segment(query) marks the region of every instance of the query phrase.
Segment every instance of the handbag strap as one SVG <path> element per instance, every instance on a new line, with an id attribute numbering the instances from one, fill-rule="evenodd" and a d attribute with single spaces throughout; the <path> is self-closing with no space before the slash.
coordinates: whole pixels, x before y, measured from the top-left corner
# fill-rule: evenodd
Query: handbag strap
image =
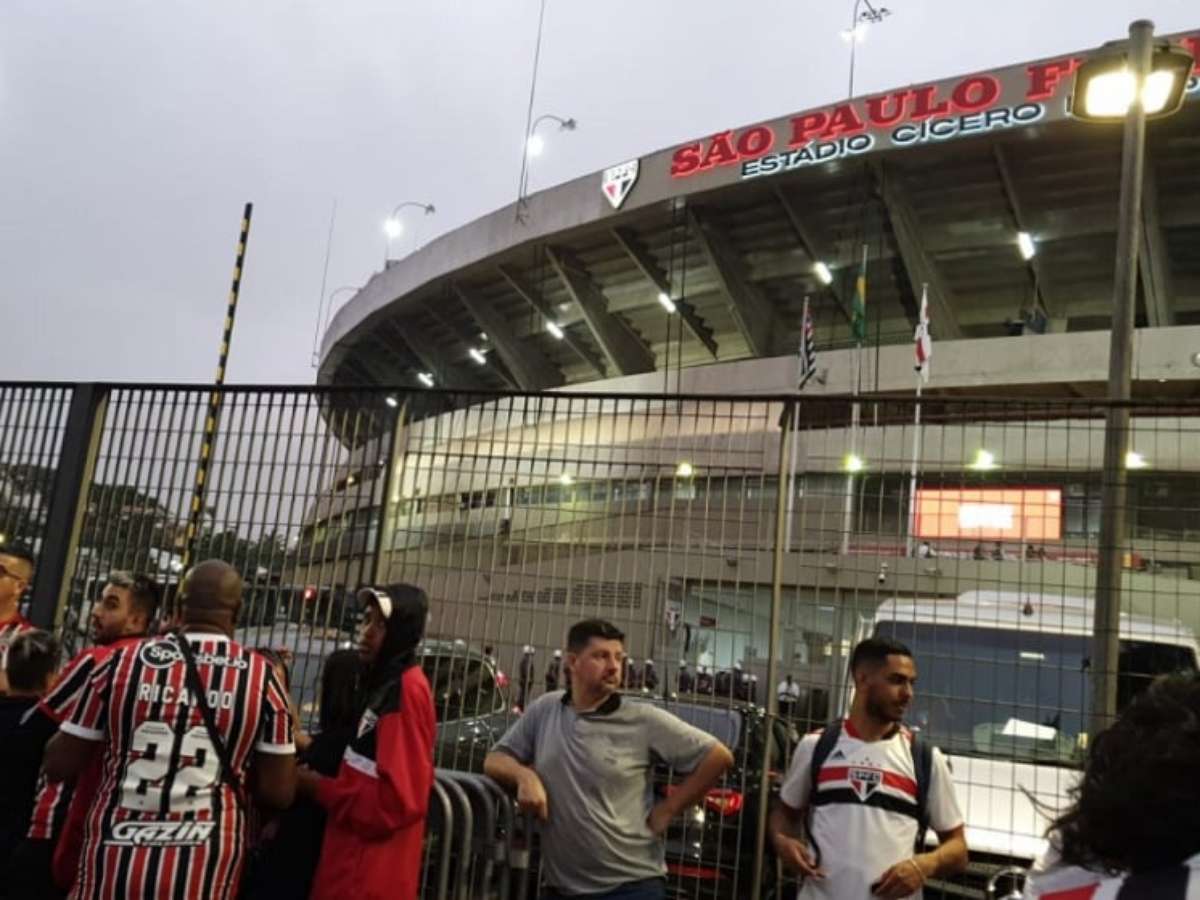
<path id="1" fill-rule="evenodd" d="M 181 654 L 185 662 L 187 682 L 208 733 L 211 744 L 220 762 L 221 777 L 232 790 L 238 803 L 244 805 L 241 782 L 238 778 L 226 745 L 216 725 L 214 712 L 208 704 L 205 687 L 200 676 L 194 653 L 188 641 L 185 633 L 180 630 L 176 634 Z"/>

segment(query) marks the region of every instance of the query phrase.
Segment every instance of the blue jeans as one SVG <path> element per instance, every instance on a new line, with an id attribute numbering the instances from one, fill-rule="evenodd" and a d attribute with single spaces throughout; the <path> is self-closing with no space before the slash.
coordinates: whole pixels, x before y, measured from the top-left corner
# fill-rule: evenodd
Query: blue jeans
<path id="1" fill-rule="evenodd" d="M 550 888 L 543 890 L 539 895 L 542 900 L 662 900 L 665 896 L 665 878 L 651 878 L 624 884 L 612 890 L 603 893 L 582 895 L 563 895 Z"/>

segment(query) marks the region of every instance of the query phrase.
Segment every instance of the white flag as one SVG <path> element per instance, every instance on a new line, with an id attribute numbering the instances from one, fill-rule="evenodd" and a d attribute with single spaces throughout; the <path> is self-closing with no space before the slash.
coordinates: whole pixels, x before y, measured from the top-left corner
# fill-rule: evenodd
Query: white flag
<path id="1" fill-rule="evenodd" d="M 929 379 L 929 366 L 932 354 L 932 341 L 929 329 L 929 322 L 927 304 L 927 284 L 923 288 L 918 325 L 914 333 L 915 351 L 915 368 L 926 384 Z"/>

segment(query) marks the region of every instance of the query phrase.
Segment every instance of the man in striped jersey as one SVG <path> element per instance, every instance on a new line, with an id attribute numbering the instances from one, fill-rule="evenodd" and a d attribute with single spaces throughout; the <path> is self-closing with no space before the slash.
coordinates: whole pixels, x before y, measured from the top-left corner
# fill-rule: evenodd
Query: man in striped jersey
<path id="1" fill-rule="evenodd" d="M 292 802 L 296 779 L 293 737 L 287 697 L 266 659 L 231 640 L 244 588 L 239 574 L 226 563 L 214 560 L 197 564 L 181 584 L 182 632 L 132 643 L 115 650 L 91 677 L 71 716 L 46 748 L 45 772 L 52 781 L 77 776 L 96 754 L 103 753 L 103 777 L 87 819 L 83 852 L 71 897 L 82 900 L 123 900 L 127 898 L 235 898 L 245 857 L 248 784 L 261 804 L 285 809 Z"/>
<path id="2" fill-rule="evenodd" d="M 34 626 L 20 615 L 19 604 L 22 597 L 32 582 L 35 566 L 32 552 L 22 546 L 13 544 L 0 549 L 0 694 L 7 693 L 8 686 L 5 673 L 7 652 L 10 641 L 23 631 L 29 630 Z"/>
<path id="3" fill-rule="evenodd" d="M 53 894 L 52 880 L 64 891 L 73 883 L 83 839 L 83 825 L 99 786 L 102 768 L 98 757 L 73 786 L 70 782 L 51 783 L 42 777 L 30 819 L 26 841 L 18 850 L 8 880 L 15 896 L 42 897 Z M 93 605 L 90 620 L 93 646 L 81 651 L 66 666 L 51 691 L 40 702 L 31 716 L 47 720 L 53 730 L 70 718 L 80 695 L 97 668 L 117 648 L 147 635 L 157 613 L 162 589 L 151 577 L 125 572 L 113 572 Z M 55 877 L 51 879 L 51 854 L 54 858 Z"/>
<path id="4" fill-rule="evenodd" d="M 1038 861 L 1026 885 L 1026 900 L 1200 900 L 1200 674 L 1194 672 L 1160 678 L 1126 708 L 1117 722 L 1091 742 L 1083 778 L 1074 792 L 1073 804 L 1055 821 L 1050 833 L 1050 847 L 1043 859 Z"/>

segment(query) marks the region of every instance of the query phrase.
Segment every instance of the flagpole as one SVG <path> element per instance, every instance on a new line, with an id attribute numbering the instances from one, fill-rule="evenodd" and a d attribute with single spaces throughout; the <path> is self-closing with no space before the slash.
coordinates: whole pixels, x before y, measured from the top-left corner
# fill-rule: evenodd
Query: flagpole
<path id="1" fill-rule="evenodd" d="M 858 447 L 858 436 L 861 410 L 858 398 L 861 388 L 863 339 L 865 335 L 865 287 L 869 245 L 865 243 L 862 246 L 862 262 L 856 292 L 856 302 L 861 305 L 855 310 L 856 318 L 855 332 L 856 342 L 856 356 L 855 375 L 852 386 L 852 394 L 853 398 L 851 416 L 850 455 L 857 457 Z M 853 514 L 855 473 L 848 471 L 846 477 L 841 546 L 840 551 L 843 556 L 849 554 Z"/>
<path id="2" fill-rule="evenodd" d="M 906 556 L 912 556 L 915 536 L 917 507 L 917 480 L 921 441 L 921 401 L 923 384 L 927 376 L 929 361 L 927 347 L 929 341 L 927 311 L 927 283 L 923 283 L 922 296 L 914 349 L 917 354 L 915 403 L 913 449 L 909 490 L 909 512 L 906 545 Z"/>
<path id="3" fill-rule="evenodd" d="M 792 428 L 787 487 L 785 538 L 785 551 L 790 551 L 792 543 L 795 496 L 795 480 L 797 464 L 797 447 L 799 408 L 799 400 L 792 405 L 792 413 L 788 427 Z M 809 350 L 809 327 L 811 323 L 810 314 L 809 297 L 805 296 L 801 325 L 801 337 L 798 357 L 797 392 L 799 394 L 813 373 L 810 369 Z"/>
<path id="4" fill-rule="evenodd" d="M 920 448 L 921 402 L 923 379 L 923 375 L 919 370 L 916 375 L 916 399 L 914 415 L 914 433 L 909 492 L 910 502 L 908 533 L 906 543 L 906 556 L 912 557 L 916 519 L 916 502 L 919 454 Z"/>

